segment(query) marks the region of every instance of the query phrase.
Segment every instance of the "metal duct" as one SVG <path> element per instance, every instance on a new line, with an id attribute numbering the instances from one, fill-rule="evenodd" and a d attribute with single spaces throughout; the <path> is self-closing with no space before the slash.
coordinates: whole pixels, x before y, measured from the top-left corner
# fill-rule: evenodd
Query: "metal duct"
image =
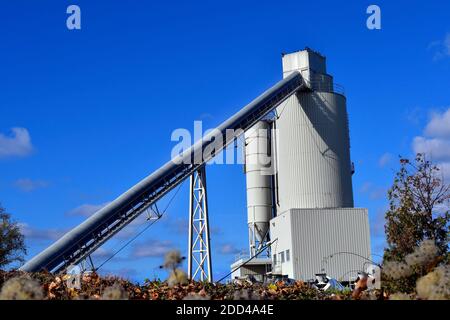
<path id="1" fill-rule="evenodd" d="M 301 89 L 307 90 L 300 72 L 294 72 L 273 86 L 224 122 L 217 128 L 223 137 L 222 141 L 216 139 L 213 132 L 167 163 L 80 224 L 39 254 L 30 260 L 19 269 L 23 271 L 34 272 L 44 269 L 55 272 L 63 270 L 69 266 L 80 262 L 128 224 L 164 195 L 175 187 L 214 156 L 213 154 L 203 159 L 197 155 L 203 155 L 206 148 L 214 148 L 216 154 L 222 150 L 240 134 L 251 127 L 291 95 Z M 227 129 L 234 130 L 235 134 L 227 136 Z"/>

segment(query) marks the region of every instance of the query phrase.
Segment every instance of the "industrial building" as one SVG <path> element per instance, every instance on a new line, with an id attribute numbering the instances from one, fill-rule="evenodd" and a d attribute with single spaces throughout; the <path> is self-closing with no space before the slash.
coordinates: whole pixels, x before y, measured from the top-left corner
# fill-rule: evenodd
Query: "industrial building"
<path id="1" fill-rule="evenodd" d="M 297 70 L 312 90 L 299 92 L 291 96 L 277 108 L 274 119 L 260 121 L 257 125 L 246 133 L 246 172 L 250 257 L 270 242 L 269 256 L 259 256 L 246 263 L 247 257 L 242 257 L 232 264 L 233 278 L 251 274 L 260 279 L 266 274 L 285 276 L 289 278 L 307 280 L 314 278 L 315 274 L 322 273 L 337 279 L 347 281 L 359 270 L 365 270 L 365 265 L 371 259 L 368 214 L 367 209 L 353 207 L 352 175 L 355 170 L 350 158 L 349 131 L 345 97 L 342 88 L 334 84 L 333 77 L 326 72 L 326 58 L 310 49 L 282 55 L 283 77 L 287 77 Z M 264 135 L 264 130 L 272 132 Z M 270 155 L 271 163 L 266 160 Z"/>
<path id="2" fill-rule="evenodd" d="M 277 275 L 295 279 L 308 280 L 318 273 L 326 273 L 334 278 L 349 280 L 351 270 L 364 270 L 364 264 L 371 259 L 367 209 L 353 207 L 352 175 L 354 170 L 351 160 L 346 99 L 341 88 L 335 84 L 332 76 L 327 73 L 325 57 L 309 48 L 282 56 L 283 79 L 278 82 L 190 147 L 179 154 L 74 228 L 22 266 L 21 270 L 31 272 L 46 270 L 53 272 L 65 272 L 72 266 L 89 261 L 95 271 L 90 255 L 141 214 L 146 213 L 156 221 L 165 213 L 158 210 L 157 202 L 186 179 L 190 179 L 190 203 L 189 220 L 188 277 L 212 282 L 212 272 L 205 164 L 232 143 L 236 142 L 241 133 L 245 131 L 245 162 L 249 247 L 248 257 L 239 259 L 231 266 L 233 278 L 251 274 L 261 279 L 268 275 Z"/>

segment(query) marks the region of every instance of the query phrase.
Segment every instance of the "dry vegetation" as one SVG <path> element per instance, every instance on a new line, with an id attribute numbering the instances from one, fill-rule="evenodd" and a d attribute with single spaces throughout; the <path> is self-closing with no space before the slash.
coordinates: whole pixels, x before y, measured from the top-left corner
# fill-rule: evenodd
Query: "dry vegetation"
<path id="1" fill-rule="evenodd" d="M 0 293 L 0 299 L 47 299 L 51 300 L 90 299 L 100 300 L 104 299 L 111 300 L 130 299 L 159 300 L 163 299 L 210 300 L 251 300 L 267 299 L 271 300 L 286 299 L 350 299 L 351 293 L 346 293 L 338 295 L 324 293 L 312 288 L 300 281 L 286 287 L 283 282 L 266 286 L 257 284 L 252 285 L 247 283 L 240 285 L 226 284 L 211 284 L 196 282 L 187 282 L 183 284 L 176 284 L 165 281 L 146 281 L 141 286 L 119 278 L 109 277 L 101 277 L 95 274 L 84 276 L 81 282 L 81 289 L 68 288 L 66 281 L 69 276 L 56 276 L 49 273 L 40 273 L 28 274 L 17 272 L 0 272 L 0 285 L 2 289 Z"/>
<path id="2" fill-rule="evenodd" d="M 245 281 L 233 284 L 214 284 L 188 281 L 185 274 L 180 268 L 183 259 L 177 251 L 169 252 L 162 267 L 169 271 L 169 277 L 167 281 L 147 280 L 141 285 L 116 277 L 102 277 L 94 273 L 86 274 L 82 276 L 79 290 L 68 285 L 69 275 L 57 276 L 50 273 L 37 273 L 29 274 L 17 271 L 5 272 L 0 270 L 0 300 L 70 300 L 74 299 L 79 300 L 183 300 L 280 300 L 378 300 L 390 299 L 395 300 L 428 299 L 437 300 L 450 299 L 450 269 L 448 265 L 438 265 L 436 259 L 437 251 L 433 241 L 423 241 L 419 247 L 402 262 L 385 264 L 383 273 L 386 281 L 399 281 L 403 278 L 409 276 L 416 267 L 426 266 L 427 273 L 417 280 L 416 289 L 410 293 L 375 290 L 367 290 L 366 283 L 362 281 L 358 282 L 354 291 L 334 292 L 323 292 L 301 281 L 288 285 L 281 281 L 271 284 L 252 284 Z"/>

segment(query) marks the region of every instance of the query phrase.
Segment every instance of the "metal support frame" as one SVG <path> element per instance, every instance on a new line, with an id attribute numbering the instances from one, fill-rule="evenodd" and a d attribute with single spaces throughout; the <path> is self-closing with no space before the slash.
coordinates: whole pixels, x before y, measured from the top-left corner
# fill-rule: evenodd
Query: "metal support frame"
<path id="1" fill-rule="evenodd" d="M 188 260 L 188 275 L 189 279 L 212 282 L 213 280 L 211 262 L 210 240 L 207 197 L 206 180 L 206 173 L 205 166 L 202 166 L 190 176 L 190 198 L 189 221 L 189 237 Z"/>
<path id="2" fill-rule="evenodd" d="M 253 256 L 257 254 L 259 255 L 261 252 L 260 253 L 261 248 L 267 247 L 265 256 L 264 254 L 264 256 L 269 257 L 271 256 L 270 246 L 266 247 L 268 246 L 267 245 L 270 241 L 269 231 L 268 229 L 264 236 L 262 241 L 259 241 L 256 235 L 260 233 L 256 223 L 253 223 L 249 225 L 249 248 L 250 256 Z"/>
<path id="3" fill-rule="evenodd" d="M 217 127 L 223 139 L 214 139 L 214 132 L 207 135 L 202 139 L 203 143 L 197 143 L 175 157 L 91 216 L 85 221 L 68 232 L 61 238 L 20 267 L 20 271 L 31 272 L 37 272 L 43 270 L 57 273 L 62 272 L 69 266 L 78 264 L 151 206 L 211 159 L 214 155 L 209 155 L 199 163 L 194 162 L 196 153 L 202 154 L 206 148 L 212 148 L 218 153 L 229 145 L 243 131 L 247 130 L 267 114 L 273 110 L 295 92 L 309 90 L 306 86 L 301 75 L 297 70 L 288 76 L 267 90 Z M 227 135 L 228 129 L 233 130 L 234 135 Z"/>
<path id="4" fill-rule="evenodd" d="M 88 271 L 96 272 L 96 269 L 93 261 L 91 255 L 88 255 L 87 257 L 78 264 L 78 266 L 80 269 L 81 273 Z M 68 271 L 67 269 L 66 271 Z M 73 268 L 73 265 L 72 266 Z"/>

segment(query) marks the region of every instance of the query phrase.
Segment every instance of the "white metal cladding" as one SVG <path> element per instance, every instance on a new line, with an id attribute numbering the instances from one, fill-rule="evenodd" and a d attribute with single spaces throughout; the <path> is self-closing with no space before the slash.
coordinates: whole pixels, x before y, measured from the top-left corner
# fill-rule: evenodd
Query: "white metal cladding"
<path id="1" fill-rule="evenodd" d="M 269 230 L 269 222 L 272 217 L 272 185 L 271 181 L 272 177 L 270 155 L 270 132 L 271 124 L 265 121 L 260 121 L 245 133 L 245 164 L 247 192 L 248 223 L 250 231 L 250 246 L 257 244 L 252 239 L 254 236 L 258 242 L 263 241 Z"/>
<path id="2" fill-rule="evenodd" d="M 278 176 L 277 181 L 279 204 L 278 212 L 283 212 L 291 208 L 320 208 L 353 207 L 353 195 L 351 177 L 351 164 L 350 159 L 348 121 L 345 96 L 333 93 L 315 91 L 291 96 L 285 103 L 279 106 L 277 110 L 279 117 L 276 122 L 277 132 L 276 132 Z"/>
<path id="3" fill-rule="evenodd" d="M 331 76 L 326 74 L 326 58 L 318 53 L 309 49 L 299 51 L 292 53 L 283 55 L 282 59 L 283 71 L 283 77 L 286 77 L 294 71 L 300 71 L 302 75 L 306 82 L 314 81 L 314 80 L 318 75 L 322 76 L 326 76 L 328 81 L 332 84 L 333 80 Z"/>
<path id="4" fill-rule="evenodd" d="M 370 263 L 371 258 L 370 241 L 370 235 L 367 209 L 357 208 L 338 208 L 334 209 L 292 209 L 271 220 L 271 234 L 273 239 L 278 239 L 277 244 L 272 250 L 272 255 L 290 248 L 292 257 L 290 266 L 282 266 L 283 270 L 290 271 L 289 276 L 298 279 L 307 280 L 313 278 L 316 273 L 326 272 L 330 276 L 342 281 L 348 280 L 355 275 L 357 271 L 364 271 Z"/>
<path id="5" fill-rule="evenodd" d="M 288 275 L 290 278 L 294 278 L 293 262 L 292 251 L 292 239 L 291 216 L 290 214 L 281 214 L 271 220 L 270 224 L 270 228 L 271 240 L 275 242 L 271 245 L 272 265 L 272 269 L 274 274 Z M 285 252 L 289 249 L 291 258 L 283 263 L 281 261 L 281 252 Z"/>
<path id="6" fill-rule="evenodd" d="M 240 259 L 236 261 L 230 266 L 232 271 L 231 278 L 232 279 L 243 277 L 247 275 L 253 275 L 255 276 L 260 275 L 264 275 L 270 270 L 271 266 L 271 260 L 268 258 L 254 258 L 253 260 L 245 262 L 247 259 Z M 245 263 L 245 266 L 241 266 L 244 264 Z"/>

